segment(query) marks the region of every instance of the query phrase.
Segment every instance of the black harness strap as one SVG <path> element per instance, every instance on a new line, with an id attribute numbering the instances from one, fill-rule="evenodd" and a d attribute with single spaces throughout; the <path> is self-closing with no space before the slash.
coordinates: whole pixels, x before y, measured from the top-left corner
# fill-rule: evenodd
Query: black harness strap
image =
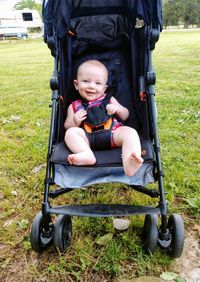
<path id="1" fill-rule="evenodd" d="M 113 90 L 114 92 L 115 87 L 112 87 L 102 102 L 100 106 L 92 107 L 88 109 L 88 103 L 83 103 L 84 107 L 87 111 L 87 119 L 83 122 L 90 125 L 94 127 L 94 130 L 92 130 L 92 133 L 86 131 L 86 134 L 90 144 L 91 149 L 94 150 L 106 150 L 111 149 L 111 130 L 113 122 L 112 120 L 112 122 L 109 129 L 105 129 L 103 124 L 108 120 L 111 119 L 111 116 L 107 114 L 107 112 L 106 107 L 110 100 L 113 95 Z M 96 125 L 96 129 L 95 131 L 95 127 Z"/>
<path id="2" fill-rule="evenodd" d="M 90 146 L 91 149 L 94 150 L 107 150 L 111 149 L 111 129 L 107 129 L 109 130 L 100 130 L 90 133 L 86 132 L 86 135 L 88 139 Z"/>
<path id="3" fill-rule="evenodd" d="M 89 108 L 89 103 L 87 102 L 82 103 L 84 107 L 87 112 L 87 118 L 83 122 L 91 126 L 96 126 L 103 125 L 107 120 L 111 118 L 111 117 L 107 112 L 106 107 L 110 100 L 112 96 L 112 91 L 108 93 L 102 102 L 100 106 L 96 106 Z"/>

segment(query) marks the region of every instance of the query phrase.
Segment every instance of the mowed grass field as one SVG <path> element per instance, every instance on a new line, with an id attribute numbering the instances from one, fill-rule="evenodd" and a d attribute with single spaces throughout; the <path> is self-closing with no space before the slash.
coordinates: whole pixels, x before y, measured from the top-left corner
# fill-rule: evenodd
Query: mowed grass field
<path id="1" fill-rule="evenodd" d="M 142 250 L 141 241 L 141 232 L 144 216 L 131 217 L 131 225 L 127 231 L 119 232 L 113 229 L 112 218 L 73 218 L 73 236 L 71 245 L 67 253 L 61 256 L 53 247 L 39 255 L 31 250 L 29 238 L 32 221 L 34 217 L 41 209 L 41 204 L 43 197 L 45 169 L 50 121 L 50 110 L 51 92 L 49 88 L 49 81 L 53 68 L 53 60 L 47 47 L 42 40 L 0 41 L 0 185 L 0 281 L 112 281 L 120 281 L 146 275 L 159 276 L 163 272 L 167 271 L 174 262 L 163 252 L 158 249 L 153 255 L 145 255 Z M 184 219 L 186 232 L 191 230 L 194 224 L 199 224 L 200 201 L 200 133 L 199 119 L 200 115 L 200 98 L 199 94 L 200 84 L 200 31 L 190 32 L 163 32 L 154 52 L 153 61 L 157 74 L 156 93 L 159 133 L 162 152 L 162 160 L 165 173 L 165 188 L 169 205 L 169 213 L 176 212 L 182 215 Z M 53 202 L 61 204 L 84 202 L 120 203 L 149 204 L 157 202 L 138 193 L 129 190 L 126 185 L 116 184 L 108 184 L 106 188 L 102 184 L 89 190 L 83 189 L 61 197 Z"/>

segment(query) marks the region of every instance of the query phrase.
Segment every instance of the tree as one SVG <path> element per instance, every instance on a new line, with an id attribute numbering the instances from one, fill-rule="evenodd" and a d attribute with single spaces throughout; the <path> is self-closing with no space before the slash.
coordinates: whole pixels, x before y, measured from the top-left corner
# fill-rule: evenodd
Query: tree
<path id="1" fill-rule="evenodd" d="M 179 11 L 177 0 L 164 0 L 163 3 L 163 23 L 165 28 L 170 25 L 178 25 L 180 16 Z"/>
<path id="2" fill-rule="evenodd" d="M 15 9 L 17 10 L 21 10 L 25 8 L 33 9 L 37 10 L 40 14 L 41 17 L 42 11 L 42 4 L 37 3 L 36 4 L 34 0 L 22 0 L 20 1 L 15 5 Z"/>
<path id="3" fill-rule="evenodd" d="M 164 26 L 166 27 L 169 25 L 177 25 L 181 23 L 185 24 L 184 25 L 184 28 L 189 28 L 187 27 L 191 24 L 195 24 L 199 25 L 200 23 L 200 0 L 163 0 L 163 18 Z"/>
<path id="4" fill-rule="evenodd" d="M 200 24 L 200 0 L 182 0 L 178 0 L 179 4 L 179 9 L 181 12 L 181 19 L 184 24 L 184 28 L 189 28 L 187 27 L 191 24 Z"/>

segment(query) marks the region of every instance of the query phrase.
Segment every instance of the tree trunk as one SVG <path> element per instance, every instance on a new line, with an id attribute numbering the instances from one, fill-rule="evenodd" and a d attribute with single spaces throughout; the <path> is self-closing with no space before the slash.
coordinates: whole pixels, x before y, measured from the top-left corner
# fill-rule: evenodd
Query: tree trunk
<path id="1" fill-rule="evenodd" d="M 186 19 L 184 22 L 184 29 L 188 29 L 189 23 L 188 19 L 187 21 Z"/>

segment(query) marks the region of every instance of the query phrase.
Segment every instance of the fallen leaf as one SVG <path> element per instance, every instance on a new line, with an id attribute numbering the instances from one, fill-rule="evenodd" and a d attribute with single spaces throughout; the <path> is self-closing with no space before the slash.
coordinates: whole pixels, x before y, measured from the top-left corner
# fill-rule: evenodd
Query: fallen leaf
<path id="1" fill-rule="evenodd" d="M 130 224 L 130 220 L 128 219 L 115 218 L 113 221 L 113 225 L 115 229 L 119 230 L 123 230 L 121 231 L 128 229 L 128 228 Z"/>
<path id="2" fill-rule="evenodd" d="M 25 219 L 22 219 L 21 222 L 18 223 L 20 228 L 22 229 L 26 229 L 28 227 L 29 221 Z"/>
<path id="3" fill-rule="evenodd" d="M 177 277 L 178 279 L 178 274 L 171 272 L 163 272 L 160 276 L 160 278 L 166 281 L 175 280 Z"/>
<path id="4" fill-rule="evenodd" d="M 97 237 L 96 242 L 98 245 L 105 245 L 109 243 L 109 241 L 111 241 L 113 237 L 113 234 L 111 233 L 109 233 L 105 235 L 100 237 Z"/>

